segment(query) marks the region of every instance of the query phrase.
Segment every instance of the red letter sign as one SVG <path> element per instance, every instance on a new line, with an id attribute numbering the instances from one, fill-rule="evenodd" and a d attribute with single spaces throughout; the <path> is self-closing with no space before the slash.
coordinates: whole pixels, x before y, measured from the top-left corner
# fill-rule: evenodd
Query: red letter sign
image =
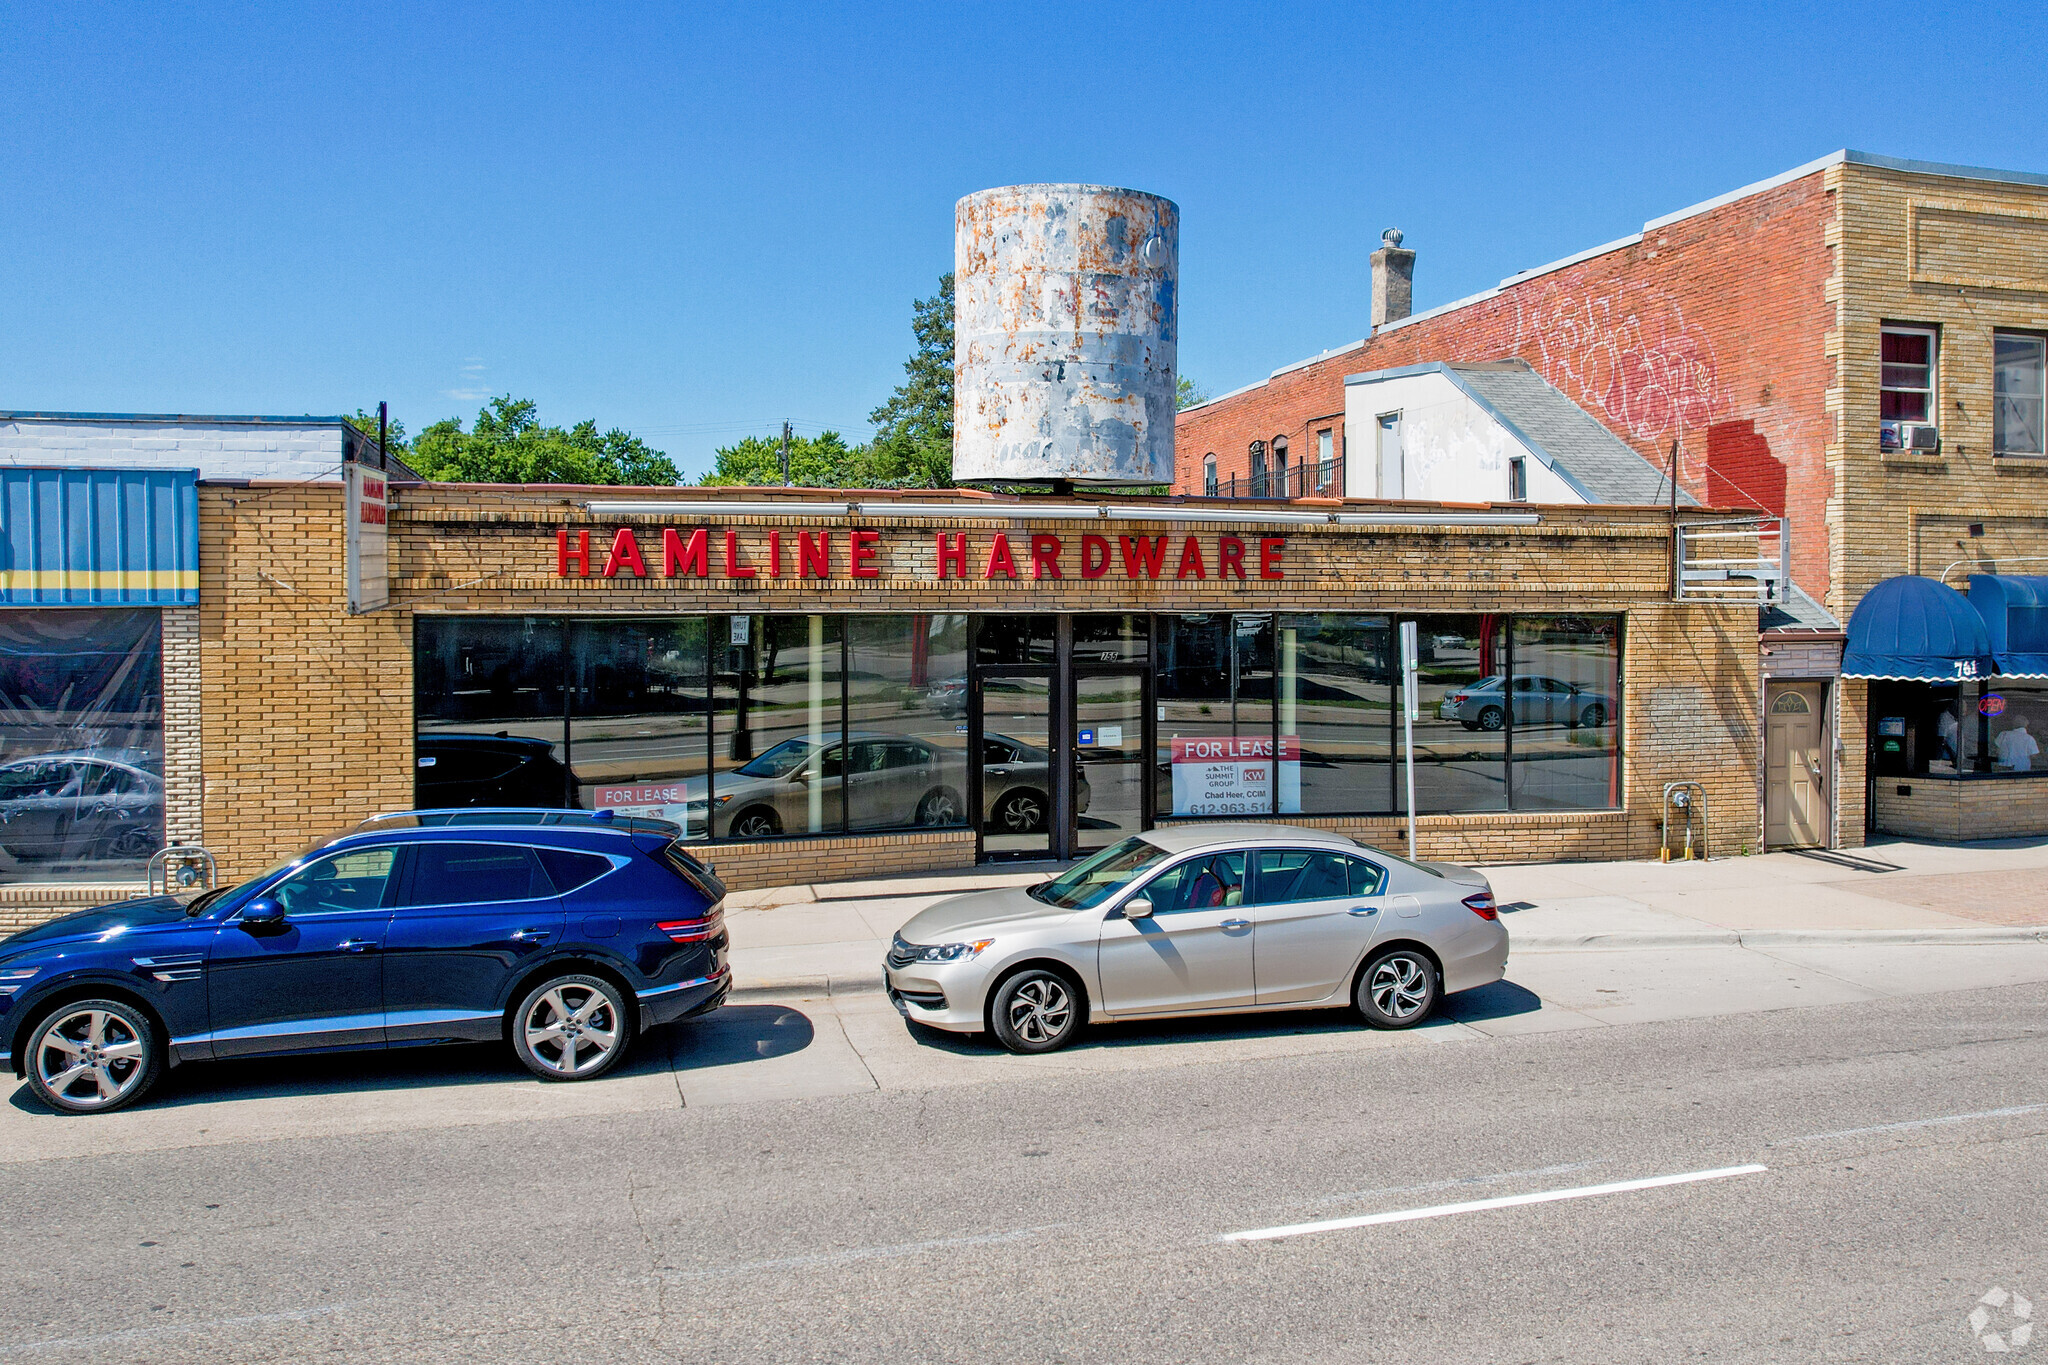
<path id="1" fill-rule="evenodd" d="M 725 575 L 730 578 L 752 578 L 757 576 L 758 571 L 754 566 L 738 564 L 737 532 L 728 529 L 724 534 Z"/>
<path id="2" fill-rule="evenodd" d="M 831 574 L 830 565 L 831 532 L 818 532 L 815 546 L 811 532 L 799 532 L 799 577 L 829 578 Z"/>
<path id="3" fill-rule="evenodd" d="M 780 530 L 772 530 L 768 533 L 769 547 L 769 577 L 779 579 L 782 575 L 782 557 L 781 534 Z"/>
<path id="4" fill-rule="evenodd" d="M 995 578 L 999 569 L 1007 577 L 1013 579 L 1017 578 L 1017 569 L 1006 534 L 1002 532 L 996 532 L 984 572 L 984 580 Z"/>
<path id="5" fill-rule="evenodd" d="M 1218 579 L 1234 576 L 1241 581 L 1245 578 L 1243 559 L 1245 547 L 1242 539 L 1234 536 L 1219 537 L 1219 554 Z"/>
<path id="6" fill-rule="evenodd" d="M 1034 534 L 1029 541 L 1034 580 L 1049 577 L 1056 579 L 1064 577 L 1057 561 L 1063 544 L 1058 537 L 1048 534 Z"/>
<path id="7" fill-rule="evenodd" d="M 693 572 L 701 578 L 709 575 L 708 532 L 703 527 L 693 531 L 686 546 L 674 528 L 665 528 L 663 535 L 664 577 L 674 578 L 680 573 Z"/>
<path id="8" fill-rule="evenodd" d="M 1281 579 L 1286 576 L 1279 566 L 1280 557 L 1284 549 L 1285 538 L 1260 538 L 1259 570 L 1262 579 Z"/>
<path id="9" fill-rule="evenodd" d="M 590 532 L 586 529 L 579 532 L 580 548 L 574 551 L 569 550 L 569 531 L 558 529 L 558 576 L 568 577 L 568 566 L 572 561 L 578 563 L 580 577 L 588 577 L 590 572 Z"/>
<path id="10" fill-rule="evenodd" d="M 1110 548 L 1106 539 L 1099 535 L 1089 534 L 1082 537 L 1082 578 L 1087 579 L 1096 579 L 1104 576 L 1108 570 L 1110 557 Z"/>
<path id="11" fill-rule="evenodd" d="M 1193 535 L 1185 537 L 1183 551 L 1179 561 L 1176 577 L 1180 579 L 1188 578 L 1191 568 L 1196 579 L 1207 579 L 1206 568 L 1198 540 Z"/>
<path id="12" fill-rule="evenodd" d="M 948 577 L 949 565 L 953 571 L 951 576 L 964 579 L 966 566 L 966 534 L 962 532 L 950 537 L 945 532 L 937 533 L 937 577 L 942 580 Z"/>
<path id="13" fill-rule="evenodd" d="M 620 527 L 617 531 L 601 575 L 608 579 L 615 576 L 622 567 L 630 567 L 637 577 L 647 577 L 647 570 L 631 527 Z"/>
<path id="14" fill-rule="evenodd" d="M 881 570 L 871 563 L 877 553 L 881 532 L 872 529 L 856 530 L 851 533 L 850 575 L 857 578 L 877 578 Z"/>
<path id="15" fill-rule="evenodd" d="M 1139 566 L 1144 568 L 1148 577 L 1156 579 L 1162 566 L 1167 536 L 1156 536 L 1120 537 L 1123 560 L 1128 578 L 1135 579 L 1139 576 Z"/>

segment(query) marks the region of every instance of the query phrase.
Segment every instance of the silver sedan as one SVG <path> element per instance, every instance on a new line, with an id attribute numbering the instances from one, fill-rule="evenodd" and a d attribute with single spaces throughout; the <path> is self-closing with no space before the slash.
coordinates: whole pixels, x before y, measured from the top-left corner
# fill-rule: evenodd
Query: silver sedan
<path id="1" fill-rule="evenodd" d="M 899 929 L 886 958 L 890 998 L 912 1022 L 956 1032 L 990 1031 L 1012 1052 L 1044 1052 L 1069 1043 L 1087 1022 L 1351 1006 L 1372 1026 L 1406 1029 L 1426 1019 L 1443 995 L 1500 980 L 1510 947 L 1485 876 L 1456 864 L 1409 862 L 1337 834 L 1282 825 L 1233 824 L 1169 827 L 1122 840 L 1051 880 L 1030 887 L 970 893 L 938 902 Z"/>

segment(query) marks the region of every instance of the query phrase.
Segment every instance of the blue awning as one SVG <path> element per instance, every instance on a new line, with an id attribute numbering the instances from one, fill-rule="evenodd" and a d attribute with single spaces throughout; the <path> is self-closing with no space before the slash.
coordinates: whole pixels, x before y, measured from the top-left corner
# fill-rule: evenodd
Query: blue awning
<path id="1" fill-rule="evenodd" d="M 1861 598 L 1848 623 L 1842 671 L 1843 677 L 1950 683 L 1987 676 L 1997 671 L 1984 618 L 1961 593 L 1932 579 L 1909 575 L 1882 580 Z"/>
<path id="2" fill-rule="evenodd" d="M 16 467 L 0 469 L 0 604 L 12 606 L 189 605 L 199 601 L 198 523 L 195 470 Z"/>
<path id="3" fill-rule="evenodd" d="M 1969 602 L 1983 620 L 1998 674 L 2016 677 L 2048 677 L 2048 576 L 1972 575 L 1969 580 Z"/>

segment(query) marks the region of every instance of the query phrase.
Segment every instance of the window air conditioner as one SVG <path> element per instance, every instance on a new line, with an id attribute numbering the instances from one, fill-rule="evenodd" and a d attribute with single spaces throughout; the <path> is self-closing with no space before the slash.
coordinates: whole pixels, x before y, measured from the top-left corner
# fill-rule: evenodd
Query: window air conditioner
<path id="1" fill-rule="evenodd" d="M 1940 447 L 1939 429 L 1933 424 L 1886 420 L 1880 424 L 1880 445 L 1882 450 L 1938 451 Z"/>

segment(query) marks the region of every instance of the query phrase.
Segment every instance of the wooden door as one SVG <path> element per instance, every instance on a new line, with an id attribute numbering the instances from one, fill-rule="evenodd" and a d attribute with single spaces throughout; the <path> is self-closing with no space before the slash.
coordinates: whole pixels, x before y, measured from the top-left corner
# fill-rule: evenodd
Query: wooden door
<path id="1" fill-rule="evenodd" d="M 1822 683 L 1771 685 L 1766 696 L 1766 786 L 1765 801 L 1766 843 L 1770 846 L 1813 847 L 1827 844 L 1827 762 Z"/>

